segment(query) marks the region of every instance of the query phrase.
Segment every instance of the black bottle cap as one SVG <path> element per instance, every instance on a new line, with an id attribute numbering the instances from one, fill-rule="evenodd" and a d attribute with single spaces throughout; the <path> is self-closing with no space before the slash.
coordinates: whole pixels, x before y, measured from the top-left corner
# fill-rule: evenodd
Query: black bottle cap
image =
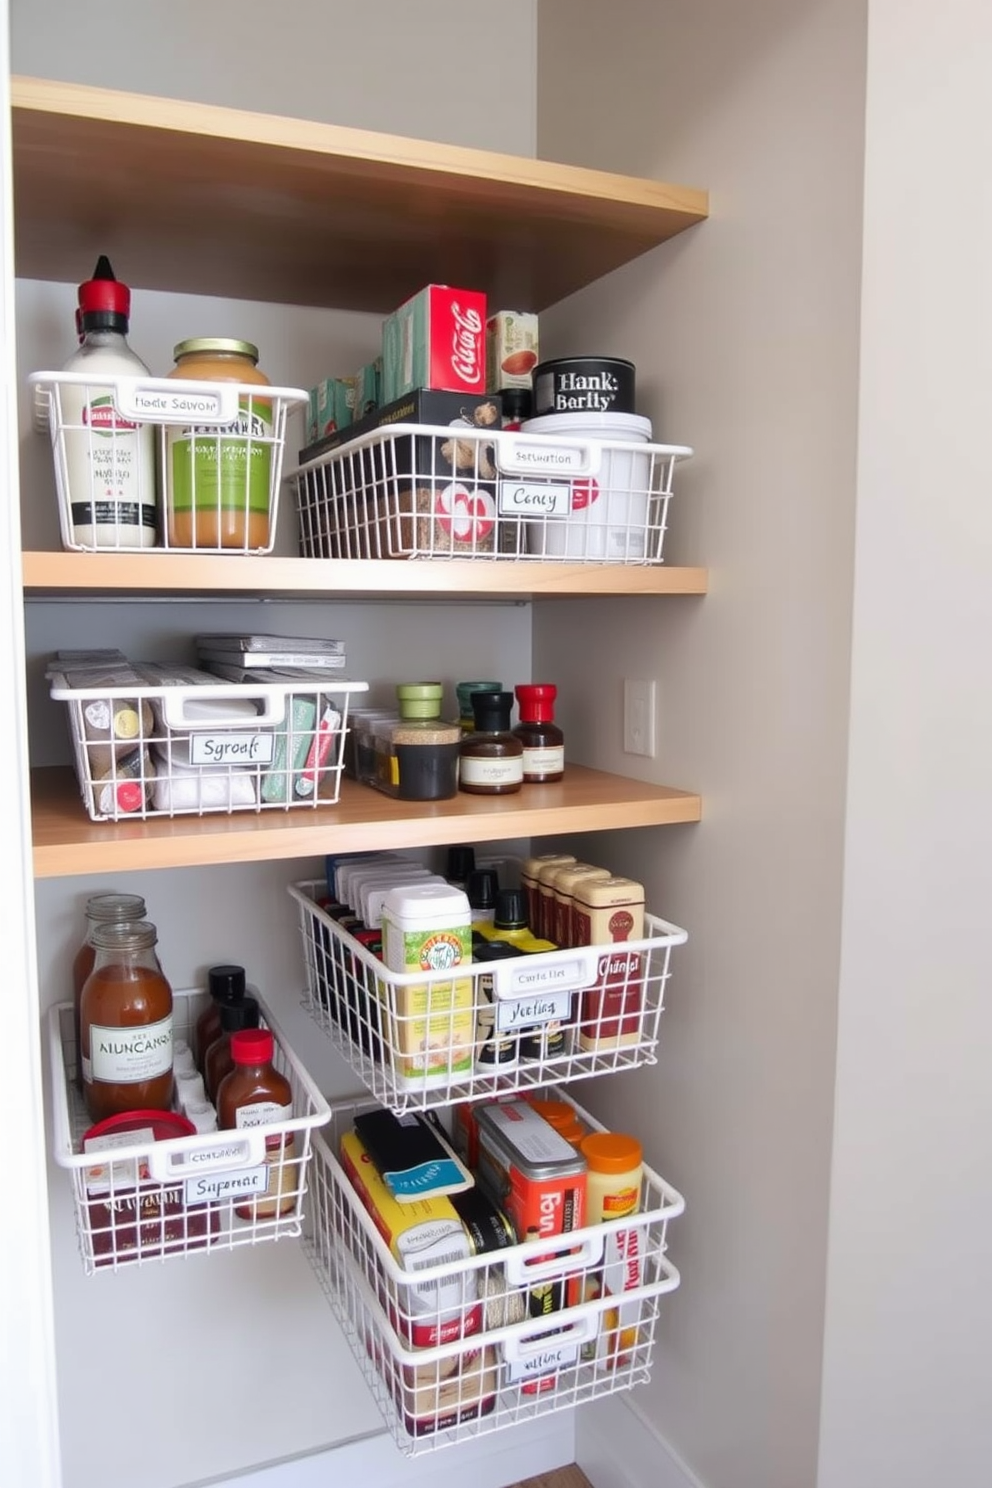
<path id="1" fill-rule="evenodd" d="M 471 845 L 455 845 L 448 848 L 445 878 L 460 883 L 465 883 L 475 868 L 475 850 Z"/>
<path id="2" fill-rule="evenodd" d="M 504 421 L 513 423 L 531 418 L 533 403 L 532 389 L 523 387 L 514 387 L 501 390 L 500 396 Z"/>
<path id="3" fill-rule="evenodd" d="M 518 930 L 527 928 L 524 890 L 520 889 L 504 889 L 497 892 L 494 915 L 494 928 Z"/>
<path id="4" fill-rule="evenodd" d="M 260 1008 L 257 1000 L 249 995 L 239 1002 L 221 1004 L 219 1011 L 220 1025 L 223 1033 L 230 1033 L 260 1026 Z"/>
<path id="5" fill-rule="evenodd" d="M 246 985 L 245 970 L 242 966 L 222 964 L 210 968 L 208 972 L 208 989 L 211 997 L 220 1005 L 233 1005 L 241 1002 L 245 999 Z"/>
<path id="6" fill-rule="evenodd" d="M 498 940 L 487 940 L 480 937 L 478 943 L 473 944 L 472 955 L 473 961 L 485 962 L 505 959 L 521 956 L 525 954 L 520 948 L 506 941 Z"/>
<path id="7" fill-rule="evenodd" d="M 471 908 L 477 910 L 489 910 L 495 906 L 498 890 L 498 875 L 496 869 L 474 869 L 465 880 L 465 890 Z"/>
<path id="8" fill-rule="evenodd" d="M 510 716 L 515 697 L 510 691 L 472 693 L 471 699 L 477 732 L 506 732 L 509 728 Z"/>

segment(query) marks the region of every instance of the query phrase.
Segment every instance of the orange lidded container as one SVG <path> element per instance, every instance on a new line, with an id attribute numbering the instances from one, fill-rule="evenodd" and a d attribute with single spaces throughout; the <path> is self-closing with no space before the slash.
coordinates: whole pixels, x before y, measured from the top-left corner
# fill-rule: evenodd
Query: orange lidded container
<path id="1" fill-rule="evenodd" d="M 641 1284 L 643 1264 L 643 1232 L 636 1227 L 612 1229 L 604 1238 L 603 1266 L 592 1288 L 586 1290 L 586 1301 L 598 1289 L 600 1295 L 617 1297 L 617 1303 L 603 1311 L 603 1327 L 589 1354 L 601 1369 L 612 1369 L 629 1362 L 638 1338 L 638 1302 L 621 1302 L 622 1293 L 635 1291 Z M 579 1148 L 587 1163 L 587 1222 L 600 1223 L 625 1219 L 640 1209 L 643 1172 L 642 1143 L 631 1135 L 613 1132 L 592 1132 L 583 1139 Z"/>

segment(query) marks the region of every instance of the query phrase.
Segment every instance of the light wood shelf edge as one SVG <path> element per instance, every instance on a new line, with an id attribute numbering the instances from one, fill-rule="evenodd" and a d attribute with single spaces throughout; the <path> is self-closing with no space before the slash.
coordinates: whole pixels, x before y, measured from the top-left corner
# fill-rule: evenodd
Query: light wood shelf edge
<path id="1" fill-rule="evenodd" d="M 464 795 L 436 803 L 403 803 L 346 780 L 338 804 L 297 810 L 94 824 L 85 814 L 72 770 L 60 767 L 32 771 L 32 803 L 35 876 L 41 878 L 321 856 L 328 852 L 428 846 L 698 822 L 702 815 L 701 797 L 691 792 L 641 782 L 573 765 L 559 784 L 530 787 L 510 797 L 492 798 Z"/>
<path id="2" fill-rule="evenodd" d="M 318 596 L 324 599 L 372 596 L 438 599 L 476 597 L 532 598 L 607 595 L 701 595 L 707 593 L 708 573 L 701 567 L 531 563 L 508 561 L 344 561 L 282 557 L 224 556 L 149 552 L 138 554 L 51 552 L 28 551 L 22 555 L 22 580 L 26 596 L 71 592 L 82 595 L 199 594 Z"/>
<path id="3" fill-rule="evenodd" d="M 424 176 L 460 177 L 475 188 L 486 182 L 589 199 L 599 211 L 609 204 L 678 211 L 702 220 L 708 212 L 708 194 L 700 189 L 543 160 L 295 118 L 14 74 L 11 78 L 11 106 L 15 111 L 38 112 L 320 154 L 348 164 L 353 170 L 396 169 Z"/>

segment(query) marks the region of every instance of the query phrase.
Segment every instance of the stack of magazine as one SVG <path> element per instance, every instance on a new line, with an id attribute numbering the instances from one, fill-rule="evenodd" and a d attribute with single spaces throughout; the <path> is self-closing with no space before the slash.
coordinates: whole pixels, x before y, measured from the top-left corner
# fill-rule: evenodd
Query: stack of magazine
<path id="1" fill-rule="evenodd" d="M 285 636 L 260 633 L 206 633 L 195 636 L 200 667 L 225 680 L 237 683 L 263 682 L 267 680 L 283 680 L 287 677 L 306 677 L 308 681 L 332 681 L 342 678 L 345 666 L 345 646 L 342 640 L 312 637 Z"/>

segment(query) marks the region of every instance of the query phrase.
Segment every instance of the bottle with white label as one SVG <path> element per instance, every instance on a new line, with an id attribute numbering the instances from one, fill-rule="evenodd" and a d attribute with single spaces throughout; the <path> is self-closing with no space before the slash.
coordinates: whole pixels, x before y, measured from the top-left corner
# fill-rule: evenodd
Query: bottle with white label
<path id="1" fill-rule="evenodd" d="M 476 692 L 471 696 L 476 726 L 474 732 L 463 737 L 460 746 L 458 786 L 461 791 L 477 794 L 503 794 L 520 791 L 524 778 L 523 743 L 510 730 L 510 714 L 514 700 L 512 692 Z"/>
<path id="2" fill-rule="evenodd" d="M 148 921 L 96 924 L 90 934 L 95 956 L 93 969 L 84 983 L 80 1001 L 80 1035 L 83 1093 L 87 1109 L 94 1122 L 127 1111 L 154 1109 L 169 1110 L 173 1099 L 173 994 L 156 955 L 157 931 Z"/>
<path id="3" fill-rule="evenodd" d="M 117 411 L 112 388 L 98 379 L 105 375 L 147 376 L 149 370 L 128 344 L 130 289 L 116 279 L 108 259 L 101 255 L 92 277 L 78 288 L 80 344 L 62 370 L 92 376 L 92 382 L 59 384 L 65 448 L 65 466 L 73 543 L 87 549 L 135 549 L 155 546 L 159 538 L 154 425 L 133 423 Z"/>
<path id="4" fill-rule="evenodd" d="M 218 1128 L 242 1130 L 255 1127 L 282 1127 L 294 1118 L 291 1084 L 273 1065 L 274 1047 L 273 1035 L 268 1029 L 256 1028 L 233 1032 L 230 1041 L 230 1053 L 234 1067 L 221 1081 L 216 1098 Z M 254 1197 L 248 1202 L 236 1204 L 234 1211 L 239 1218 L 253 1221 L 270 1219 L 292 1213 L 296 1208 L 300 1187 L 300 1164 L 295 1133 L 282 1130 L 266 1132 L 264 1161 L 267 1171 Z"/>

